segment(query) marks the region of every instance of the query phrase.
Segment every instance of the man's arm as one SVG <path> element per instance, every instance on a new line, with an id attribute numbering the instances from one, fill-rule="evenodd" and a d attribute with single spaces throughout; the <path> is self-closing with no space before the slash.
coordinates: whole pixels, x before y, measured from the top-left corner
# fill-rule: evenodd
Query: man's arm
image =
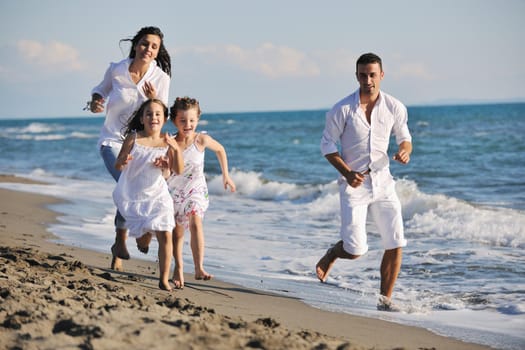
<path id="1" fill-rule="evenodd" d="M 363 183 L 364 179 L 364 175 L 355 171 L 351 170 L 349 166 L 345 163 L 338 151 L 334 153 L 326 154 L 325 157 L 334 168 L 336 168 L 342 176 L 346 178 L 347 182 L 350 186 L 355 188 L 359 186 Z"/>
<path id="2" fill-rule="evenodd" d="M 403 164 L 407 164 L 410 160 L 410 156 L 412 152 L 412 143 L 408 141 L 404 141 L 399 144 L 398 151 L 393 157 L 393 159 Z"/>

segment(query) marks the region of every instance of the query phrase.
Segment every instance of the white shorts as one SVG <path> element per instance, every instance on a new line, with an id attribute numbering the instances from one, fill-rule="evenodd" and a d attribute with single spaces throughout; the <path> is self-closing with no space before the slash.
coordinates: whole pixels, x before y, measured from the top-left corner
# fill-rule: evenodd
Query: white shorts
<path id="1" fill-rule="evenodd" d="M 356 188 L 351 187 L 345 182 L 339 181 L 341 214 L 341 230 L 340 234 L 343 241 L 343 247 L 346 252 L 355 255 L 364 255 L 368 250 L 366 226 L 367 219 L 367 215 L 370 214 L 370 218 L 375 224 L 381 236 L 383 248 L 386 250 L 407 246 L 407 242 L 404 236 L 403 223 L 401 209 L 401 205 L 395 190 L 395 184 L 393 181 L 378 197 L 374 198 L 372 189 L 370 176 L 366 176 L 362 185 Z"/>

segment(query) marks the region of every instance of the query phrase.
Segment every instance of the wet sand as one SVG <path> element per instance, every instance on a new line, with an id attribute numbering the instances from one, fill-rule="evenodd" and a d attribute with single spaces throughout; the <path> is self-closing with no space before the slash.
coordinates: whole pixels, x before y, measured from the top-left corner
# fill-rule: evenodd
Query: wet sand
<path id="1" fill-rule="evenodd" d="M 484 346 L 468 343 L 437 335 L 422 328 L 406 326 L 380 320 L 320 310 L 309 306 L 294 298 L 246 288 L 217 280 L 195 281 L 192 275 L 185 275 L 186 285 L 184 289 L 168 292 L 158 289 L 158 269 L 157 264 L 136 258 L 124 262 L 124 272 L 109 270 L 111 255 L 55 243 L 46 226 L 56 220 L 56 214 L 45 207 L 59 201 L 55 198 L 0 188 L 0 349 L 243 349 L 458 349 L 490 349 Z M 25 182 L 28 180 L 2 175 L 0 182 Z"/>

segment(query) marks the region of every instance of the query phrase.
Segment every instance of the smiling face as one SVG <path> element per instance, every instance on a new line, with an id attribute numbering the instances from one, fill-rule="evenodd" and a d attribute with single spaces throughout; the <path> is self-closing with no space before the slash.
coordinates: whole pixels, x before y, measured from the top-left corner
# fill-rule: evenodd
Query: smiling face
<path id="1" fill-rule="evenodd" d="M 165 123 L 166 117 L 164 113 L 164 107 L 158 103 L 154 102 L 145 107 L 144 112 L 141 118 L 141 122 L 144 126 L 144 130 L 149 133 L 156 132 L 160 132 Z"/>
<path id="2" fill-rule="evenodd" d="M 367 64 L 358 64 L 357 67 L 356 77 L 359 83 L 360 87 L 360 95 L 376 96 L 379 94 L 381 81 L 383 78 L 384 74 L 379 63 L 371 63 Z"/>
<path id="3" fill-rule="evenodd" d="M 178 133 L 186 138 L 191 138 L 194 136 L 199 120 L 199 114 L 197 108 L 191 108 L 187 110 L 178 110 L 175 118 L 173 122 L 177 129 L 178 129 Z"/>
<path id="4" fill-rule="evenodd" d="M 146 34 L 139 40 L 135 46 L 135 59 L 140 60 L 146 63 L 149 63 L 157 58 L 161 44 L 161 39 L 158 35 L 150 34 Z"/>

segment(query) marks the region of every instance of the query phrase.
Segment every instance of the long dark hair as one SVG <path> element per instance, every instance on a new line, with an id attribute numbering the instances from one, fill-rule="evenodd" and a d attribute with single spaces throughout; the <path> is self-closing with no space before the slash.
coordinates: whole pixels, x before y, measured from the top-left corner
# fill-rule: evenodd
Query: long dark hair
<path id="1" fill-rule="evenodd" d="M 164 115 L 164 121 L 167 121 L 168 115 L 168 107 L 159 99 L 149 99 L 142 103 L 138 110 L 133 114 L 128 123 L 124 132 L 124 137 L 131 133 L 135 131 L 136 132 L 144 130 L 144 126 L 140 120 L 144 113 L 146 108 L 153 103 L 157 103 L 162 107 Z"/>
<path id="2" fill-rule="evenodd" d="M 124 41 L 131 41 L 131 46 L 129 54 L 129 58 L 134 58 L 136 53 L 135 52 L 135 47 L 142 37 L 149 34 L 158 36 L 161 40 L 158 55 L 156 59 L 157 65 L 167 74 L 171 77 L 171 59 L 169 54 L 164 45 L 163 34 L 161 30 L 157 27 L 151 26 L 141 28 L 133 38 L 123 39 L 120 40 L 120 43 Z"/>

